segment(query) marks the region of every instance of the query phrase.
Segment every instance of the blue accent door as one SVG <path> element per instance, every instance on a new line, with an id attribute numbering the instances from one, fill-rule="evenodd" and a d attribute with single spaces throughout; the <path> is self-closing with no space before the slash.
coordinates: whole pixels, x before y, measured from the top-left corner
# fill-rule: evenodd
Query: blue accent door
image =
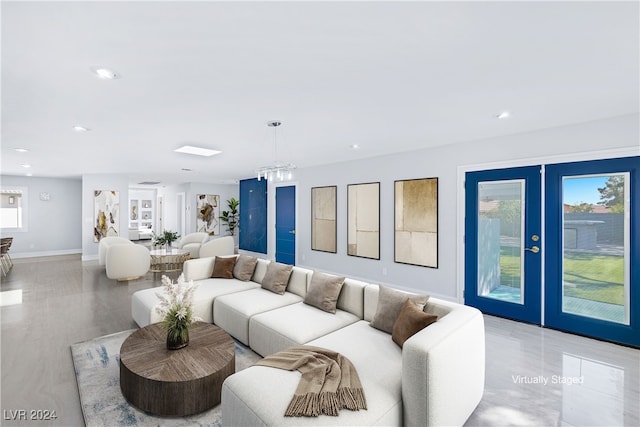
<path id="1" fill-rule="evenodd" d="M 547 326 L 640 348 L 640 157 L 623 158 L 547 165 L 546 169 L 545 190 L 546 249 L 545 264 L 545 322 Z"/>
<path id="2" fill-rule="evenodd" d="M 276 261 L 287 264 L 295 265 L 295 256 L 296 252 L 295 237 L 296 228 L 295 213 L 296 206 L 295 199 L 295 186 L 286 186 L 284 187 L 276 187 Z"/>
<path id="3" fill-rule="evenodd" d="M 541 323 L 541 183 L 540 166 L 527 167 L 466 173 L 465 230 L 465 303 L 486 313 L 536 324 Z"/>
<path id="4" fill-rule="evenodd" d="M 240 200 L 239 211 L 239 249 L 266 254 L 267 252 L 267 181 L 254 179 L 240 180 L 239 192 Z"/>

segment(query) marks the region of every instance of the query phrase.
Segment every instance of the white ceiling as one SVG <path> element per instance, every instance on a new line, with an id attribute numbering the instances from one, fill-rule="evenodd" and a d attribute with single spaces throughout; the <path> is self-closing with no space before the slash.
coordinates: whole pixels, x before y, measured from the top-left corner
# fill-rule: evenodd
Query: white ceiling
<path id="1" fill-rule="evenodd" d="M 639 112 L 639 2 L 88 2 L 2 2 L 2 174 L 73 178 L 90 173 L 125 173 L 132 183 L 157 179 L 164 183 L 217 182 L 254 176 L 254 168 L 273 162 L 273 129 L 265 125 L 271 119 L 283 121 L 278 133 L 279 159 L 304 167 L 546 128 Z M 223 154 L 210 158 L 197 158 L 172 151 L 185 143 L 222 150 Z M 89 68 L 102 65 L 121 73 L 121 79 L 110 81 L 96 79 Z M 512 112 L 512 118 L 499 120 L 494 116 L 504 109 Z M 76 123 L 92 129 L 80 134 L 71 129 Z M 15 147 L 29 148 L 29 153 L 16 153 Z"/>

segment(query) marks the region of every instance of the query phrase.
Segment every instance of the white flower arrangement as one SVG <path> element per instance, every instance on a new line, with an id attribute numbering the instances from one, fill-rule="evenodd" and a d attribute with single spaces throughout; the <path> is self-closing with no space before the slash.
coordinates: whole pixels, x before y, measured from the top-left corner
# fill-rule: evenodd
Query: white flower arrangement
<path id="1" fill-rule="evenodd" d="M 193 295 L 198 285 L 194 285 L 193 281 L 185 281 L 182 273 L 175 284 L 166 276 L 162 275 L 163 292 L 156 293 L 161 303 L 156 307 L 156 311 L 163 317 L 162 323 L 164 327 L 168 332 L 168 338 L 173 340 L 178 339 L 188 340 L 188 327 L 193 323 L 202 319 L 193 315 L 192 308 L 192 303 Z"/>

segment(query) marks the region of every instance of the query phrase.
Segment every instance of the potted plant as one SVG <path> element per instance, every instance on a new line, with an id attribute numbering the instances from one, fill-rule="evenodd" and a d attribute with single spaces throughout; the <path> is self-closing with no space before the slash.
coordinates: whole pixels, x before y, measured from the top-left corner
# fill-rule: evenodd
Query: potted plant
<path id="1" fill-rule="evenodd" d="M 238 210 L 239 202 L 236 198 L 232 198 L 226 201 L 229 208 L 229 211 L 223 211 L 220 217 L 221 221 L 227 224 L 227 229 L 230 235 L 234 237 L 235 232 L 239 225 L 239 212 Z"/>
<path id="2" fill-rule="evenodd" d="M 167 250 L 171 250 L 172 243 L 180 238 L 180 236 L 177 232 L 173 232 L 169 230 L 165 230 L 160 234 L 155 234 L 155 232 L 152 233 L 152 237 L 153 241 L 152 242 L 154 246 L 165 246 Z"/>
<path id="3" fill-rule="evenodd" d="M 163 292 L 156 293 L 161 303 L 156 307 L 156 311 L 163 317 L 162 326 L 167 332 L 167 340 L 166 345 L 168 350 L 176 350 L 187 346 L 189 342 L 189 326 L 200 319 L 193 315 L 193 306 L 192 301 L 194 292 L 197 287 L 192 281 L 186 282 L 182 273 L 175 284 L 166 276 L 162 276 Z"/>

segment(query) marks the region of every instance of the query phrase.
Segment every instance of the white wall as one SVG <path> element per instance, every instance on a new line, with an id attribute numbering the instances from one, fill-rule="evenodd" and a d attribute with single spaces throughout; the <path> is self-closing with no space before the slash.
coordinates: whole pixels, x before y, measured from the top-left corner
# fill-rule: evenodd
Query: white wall
<path id="1" fill-rule="evenodd" d="M 457 261 L 457 195 L 464 190 L 457 185 L 458 166 L 501 161 L 517 167 L 527 158 L 551 159 L 559 155 L 619 148 L 629 148 L 640 152 L 639 115 L 629 115 L 611 119 L 480 141 L 467 142 L 394 155 L 296 170 L 298 206 L 297 261 L 299 265 L 367 280 L 374 283 L 386 283 L 403 288 L 426 292 L 432 295 L 455 300 L 460 300 L 456 283 Z M 439 177 L 439 268 L 435 269 L 394 263 L 394 180 Z M 381 181 L 381 260 L 374 260 L 354 257 L 346 255 L 347 184 Z M 337 185 L 338 222 L 337 226 L 338 242 L 337 254 L 311 251 L 310 220 L 310 191 L 312 187 Z M 270 243 L 274 234 L 270 226 L 269 231 Z"/>
<path id="2" fill-rule="evenodd" d="M 231 198 L 239 198 L 239 184 L 234 184 L 187 183 L 182 185 L 162 187 L 158 191 L 158 195 L 164 196 L 165 214 L 165 229 L 177 231 L 177 210 L 176 197 L 178 193 L 185 193 L 186 215 L 185 214 L 186 229 L 186 233 L 191 233 L 196 231 L 196 222 L 197 194 L 211 194 L 220 196 L 220 212 L 228 208 L 226 201 Z M 225 226 L 221 222 L 220 229 L 221 236 L 228 235 Z"/>
<path id="3" fill-rule="evenodd" d="M 185 193 L 185 198 L 189 185 L 187 184 L 181 184 L 179 185 L 158 187 L 158 195 L 163 197 L 164 212 L 163 214 L 164 220 L 163 229 L 180 232 L 177 228 L 177 221 L 178 209 L 176 199 L 177 193 Z M 164 230 L 157 230 L 158 232 L 162 232 Z"/>
<path id="4" fill-rule="evenodd" d="M 28 231 L 20 231 L 2 232 L 2 236 L 14 237 L 10 252 L 13 258 L 81 253 L 82 242 L 80 225 L 81 219 L 82 182 L 78 179 L 60 179 L 14 176 L 2 175 L 2 186 L 28 187 Z M 47 192 L 51 197 L 48 201 L 40 200 L 40 192 Z"/>
<path id="5" fill-rule="evenodd" d="M 451 299 L 459 299 L 456 287 L 456 218 L 458 193 L 463 190 L 457 186 L 456 174 L 458 166 L 503 161 L 515 167 L 532 158 L 554 158 L 561 155 L 619 148 L 630 148 L 640 154 L 640 120 L 637 114 L 570 126 L 480 141 L 475 141 L 376 158 L 296 170 L 294 183 L 297 187 L 297 264 L 410 289 L 425 291 Z M 82 252 L 84 259 L 96 259 L 98 244 L 93 241 L 93 190 L 119 190 L 121 204 L 120 227 L 121 233 L 128 229 L 128 179 L 117 175 L 85 175 L 82 180 L 7 176 L 2 176 L 2 185 L 29 187 L 29 232 L 13 233 L 16 238 L 11 249 L 13 256 L 32 256 Z M 439 177 L 439 269 L 434 269 L 393 263 L 393 180 L 424 177 Z M 381 181 L 381 261 L 346 256 L 346 184 Z M 338 254 L 330 254 L 310 250 L 310 190 L 313 186 L 338 185 Z M 158 195 L 164 195 L 166 229 L 176 229 L 176 194 L 184 191 L 189 209 L 187 217 L 187 232 L 195 231 L 196 193 L 219 194 L 223 209 L 228 198 L 239 197 L 238 185 L 192 183 L 158 189 Z M 275 245 L 273 211 L 274 190 L 269 186 L 269 257 L 273 258 Z M 39 201 L 39 192 L 50 192 L 50 202 Z M 55 225 L 51 227 L 51 218 L 55 218 Z M 221 226 L 222 235 L 227 234 Z"/>

